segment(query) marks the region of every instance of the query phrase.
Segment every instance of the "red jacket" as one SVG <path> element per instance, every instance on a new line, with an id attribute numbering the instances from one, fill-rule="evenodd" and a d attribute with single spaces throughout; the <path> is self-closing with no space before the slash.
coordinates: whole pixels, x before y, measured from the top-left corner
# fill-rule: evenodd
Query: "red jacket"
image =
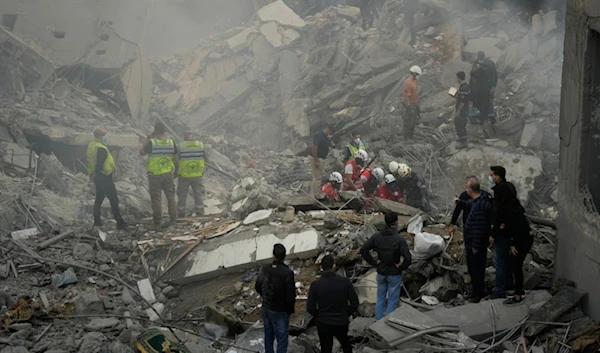
<path id="1" fill-rule="evenodd" d="M 397 202 L 404 203 L 404 200 L 403 200 L 401 191 L 397 187 L 395 191 L 398 194 L 394 197 L 394 191 L 390 190 L 387 185 L 383 185 L 379 187 L 377 196 L 380 198 L 389 200 Z"/>
<path id="2" fill-rule="evenodd" d="M 329 199 L 338 199 L 339 197 L 339 193 L 329 182 L 324 185 L 323 186 L 321 192 L 325 194 Z"/>
<path id="3" fill-rule="evenodd" d="M 351 166 L 352 166 L 352 179 L 357 189 L 361 189 L 362 188 L 362 184 L 360 178 L 362 172 L 362 168 L 356 164 L 356 163 L 355 159 L 352 159 L 346 163 L 344 170 L 344 177 L 346 177 L 347 176 L 346 171 L 346 167 Z M 350 189 L 347 185 L 346 181 L 344 181 L 343 188 L 344 191 L 349 191 Z"/>

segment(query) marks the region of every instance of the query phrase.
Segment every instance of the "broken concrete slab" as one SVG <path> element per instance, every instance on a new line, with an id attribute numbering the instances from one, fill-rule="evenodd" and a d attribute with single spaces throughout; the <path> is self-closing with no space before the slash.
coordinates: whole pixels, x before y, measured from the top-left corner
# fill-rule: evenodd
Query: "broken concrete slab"
<path id="1" fill-rule="evenodd" d="M 283 50 L 279 55 L 279 87 L 282 101 L 284 102 L 291 99 L 298 85 L 298 81 L 300 76 L 300 62 L 297 55 L 292 50 Z"/>
<path id="2" fill-rule="evenodd" d="M 474 27 L 465 29 L 464 33 L 467 40 L 475 39 L 481 37 L 483 34 L 483 26 L 477 26 L 479 27 Z"/>
<path id="3" fill-rule="evenodd" d="M 348 107 L 346 108 L 333 114 L 333 118 L 338 122 L 343 121 L 347 122 L 352 121 L 357 118 L 359 117 L 361 111 L 361 107 Z"/>
<path id="4" fill-rule="evenodd" d="M 278 25 L 274 22 L 267 22 L 260 26 L 260 31 L 267 40 L 274 48 L 280 48 L 283 44 L 283 40 L 281 35 L 279 31 Z"/>
<path id="5" fill-rule="evenodd" d="M 20 69 L 23 74 L 23 83 L 27 89 L 39 89 L 43 87 L 46 82 L 54 72 L 54 64 L 44 56 L 24 42 L 5 27 L 0 27 L 0 50 L 5 55 L 16 60 L 21 64 Z"/>
<path id="6" fill-rule="evenodd" d="M 469 82 L 470 78 L 470 72 L 473 64 L 456 59 L 452 59 L 444 65 L 442 74 L 440 77 L 440 83 L 445 87 L 458 87 L 458 84 L 456 74 L 461 71 L 465 72 L 466 76 L 466 81 Z"/>
<path id="7" fill-rule="evenodd" d="M 153 91 L 153 77 L 148 56 L 143 45 L 136 46 L 136 54 L 134 59 L 123 67 L 120 74 L 120 78 L 123 90 L 125 93 L 130 113 L 134 119 L 145 119 L 148 117 Z"/>
<path id="8" fill-rule="evenodd" d="M 138 280 L 137 283 L 138 289 L 142 297 L 151 304 L 155 302 L 156 302 L 156 298 L 150 280 L 146 278 L 147 279 Z"/>
<path id="9" fill-rule="evenodd" d="M 585 295 L 585 293 L 573 287 L 563 287 L 556 295 L 550 299 L 540 308 L 534 312 L 533 312 L 528 321 L 543 322 L 554 322 L 563 315 L 569 311 L 578 304 Z M 527 337 L 531 337 L 539 334 L 548 326 L 540 323 L 529 323 L 525 322 L 524 335 Z"/>
<path id="10" fill-rule="evenodd" d="M 406 75 L 405 72 L 397 68 L 392 69 L 377 75 L 371 78 L 362 84 L 356 86 L 355 91 L 362 96 L 366 96 L 395 83 L 402 79 Z"/>
<path id="11" fill-rule="evenodd" d="M 487 179 L 487 172 L 491 165 L 501 165 L 511 172 L 506 178 L 515 185 L 519 198 L 523 204 L 527 203 L 529 192 L 534 190 L 536 178 L 543 172 L 541 157 L 533 155 L 519 154 L 506 152 L 493 147 L 485 146 L 477 146 L 479 147 L 466 150 L 461 150 L 448 159 L 449 171 L 449 177 L 459 185 L 464 182 L 464 176 L 471 173 L 476 175 L 482 180 Z"/>
<path id="12" fill-rule="evenodd" d="M 15 240 L 26 240 L 30 238 L 39 234 L 39 232 L 37 228 L 30 228 L 22 230 L 14 231 L 10 233 L 12 239 Z"/>
<path id="13" fill-rule="evenodd" d="M 377 270 L 373 269 L 366 274 L 360 278 L 356 284 L 356 289 L 359 300 L 359 304 L 365 302 L 372 304 L 375 304 L 377 300 L 377 283 L 376 279 L 377 275 Z"/>
<path id="14" fill-rule="evenodd" d="M 274 21 L 281 25 L 298 29 L 303 29 L 306 25 L 305 21 L 303 20 L 281 0 L 279 0 L 268 5 L 263 7 L 257 11 L 257 15 L 259 19 L 263 22 L 269 22 Z"/>
<path id="15" fill-rule="evenodd" d="M 119 324 L 120 323 L 119 319 L 115 318 L 116 317 L 112 317 L 110 318 L 96 318 L 91 320 L 84 328 L 88 331 L 103 331 L 112 329 L 116 328 Z"/>
<path id="16" fill-rule="evenodd" d="M 556 16 L 557 18 L 557 11 L 551 11 L 543 15 L 542 19 L 543 25 L 543 35 L 545 36 L 547 35 L 558 28 L 557 23 Z"/>
<path id="17" fill-rule="evenodd" d="M 405 204 L 379 198 L 375 198 L 375 204 L 380 211 L 385 212 L 394 212 L 399 215 L 410 216 L 414 216 L 420 213 L 420 210 L 412 207 Z"/>
<path id="18" fill-rule="evenodd" d="M 284 45 L 289 45 L 296 41 L 300 36 L 300 34 L 296 31 L 293 29 L 289 28 L 282 31 L 283 41 Z"/>
<path id="19" fill-rule="evenodd" d="M 467 45 L 463 48 L 463 52 L 474 59 L 478 51 L 484 51 L 486 56 L 495 62 L 499 59 L 503 52 L 503 51 L 495 46 L 501 41 L 497 38 L 485 37 L 480 38 L 469 40 Z"/>
<path id="20" fill-rule="evenodd" d="M 12 143 L 0 143 L 0 150 L 2 150 L 2 162 L 10 164 L 24 169 L 28 169 L 35 165 L 34 159 L 32 159 L 36 157 L 36 153 L 27 148 L 21 146 L 17 144 L 10 142 Z"/>
<path id="21" fill-rule="evenodd" d="M 268 210 L 259 210 L 252 213 L 247 216 L 243 221 L 243 225 L 248 225 L 252 224 L 259 225 L 263 223 L 267 223 L 273 218 L 274 214 L 274 210 L 270 209 L 266 209 Z"/>
<path id="22" fill-rule="evenodd" d="M 317 256 L 321 250 L 322 240 L 318 232 L 312 228 L 308 228 L 301 231 L 288 233 L 283 229 L 270 226 L 266 226 L 259 229 L 258 233 L 251 231 L 237 233 L 235 237 L 215 239 L 200 244 L 183 259 L 174 266 L 163 276 L 163 280 L 180 284 L 189 283 L 195 281 L 209 279 L 225 274 L 235 272 L 253 267 L 258 263 L 268 261 L 272 258 L 272 248 L 274 244 L 281 243 L 287 248 L 289 259 L 305 259 Z"/>
<path id="23" fill-rule="evenodd" d="M 226 41 L 228 46 L 231 50 L 235 52 L 239 52 L 243 50 L 249 46 L 250 42 L 249 38 L 251 34 L 256 34 L 257 32 L 256 28 L 252 27 L 249 27 L 237 34 L 230 38 Z"/>
<path id="24" fill-rule="evenodd" d="M 275 60 L 277 51 L 275 49 L 264 36 L 257 36 L 255 40 L 251 43 L 251 50 L 253 54 L 253 63 L 254 67 L 263 72 L 268 73 L 272 72 L 275 68 Z"/>
<path id="25" fill-rule="evenodd" d="M 528 314 L 530 305 L 550 300 L 551 296 L 547 291 L 531 291 L 523 300 L 522 305 L 514 306 L 506 306 L 502 303 L 504 299 L 497 299 L 491 300 L 497 313 L 494 324 L 490 319 L 489 313 L 491 304 L 489 300 L 474 304 L 468 304 L 451 308 L 442 308 L 422 313 L 433 320 L 442 324 L 450 324 L 459 326 L 461 330 L 468 336 L 476 340 L 481 340 L 487 338 L 495 332 L 499 332 L 510 328 L 516 325 L 522 317 Z"/>
<path id="26" fill-rule="evenodd" d="M 306 99 L 291 99 L 284 102 L 282 106 L 283 110 L 287 117 L 286 116 L 285 122 L 288 127 L 292 128 L 295 133 L 301 137 L 305 138 L 310 136 L 310 123 L 306 114 L 306 110 L 310 104 L 310 100 Z"/>
<path id="27" fill-rule="evenodd" d="M 526 123 L 523 130 L 521 137 L 520 145 L 523 147 L 538 150 L 541 148 L 542 141 L 544 134 L 544 126 L 542 122 L 536 121 L 534 122 Z"/>

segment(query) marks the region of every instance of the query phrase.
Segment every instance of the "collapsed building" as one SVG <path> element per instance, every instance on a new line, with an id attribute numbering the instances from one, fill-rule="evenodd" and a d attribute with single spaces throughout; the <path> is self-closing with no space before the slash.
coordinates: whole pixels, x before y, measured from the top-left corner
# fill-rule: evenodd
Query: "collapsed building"
<path id="1" fill-rule="evenodd" d="M 57 55 L 54 32 L 33 40 L 17 18 L 12 31 L 1 29 L 2 85 L 0 115 L 0 209 L 0 269 L 5 331 L 0 334 L 0 352 L 99 352 L 130 352 L 141 333 L 156 324 L 174 342 L 183 341 L 191 352 L 222 352 L 261 351 L 260 299 L 253 287 L 259 265 L 270 260 L 272 244 L 281 242 L 289 249 L 289 264 L 296 276 L 297 306 L 291 321 L 292 352 L 318 352 L 318 337 L 304 306 L 308 288 L 319 273 L 319 262 L 325 254 L 334 254 L 341 273 L 354 281 L 362 305 L 350 326 L 358 352 L 461 349 L 483 352 L 495 349 L 563 352 L 597 348 L 593 283 L 584 283 L 561 239 L 555 235 L 558 196 L 559 165 L 559 118 L 562 54 L 562 23 L 557 11 L 546 11 L 522 22 L 502 0 L 490 12 L 475 7 L 465 12 L 442 0 L 423 0 L 415 21 L 420 39 L 414 48 L 405 43 L 409 32 L 402 19 L 402 1 L 387 0 L 373 28 L 363 31 L 358 8 L 333 5 L 311 16 L 299 16 L 281 0 L 262 8 L 250 23 L 228 27 L 171 56 L 146 58 L 137 39 L 129 40 L 115 18 L 90 32 L 86 46 L 74 48 L 66 62 Z M 462 235 L 447 236 L 450 197 L 462 190 L 466 173 L 484 177 L 491 164 L 504 164 L 534 222 L 535 244 L 525 263 L 527 299 L 522 306 L 507 308 L 497 299 L 469 305 L 464 296 L 470 280 L 464 263 Z M 342 147 L 351 130 L 359 130 L 377 164 L 384 166 L 391 160 L 405 161 L 426 177 L 436 211 L 429 215 L 402 204 L 382 200 L 370 201 L 346 192 L 339 203 L 307 196 L 311 175 L 305 156 L 313 134 L 326 122 L 337 126 L 336 143 Z M 161 234 L 150 230 L 148 182 L 143 161 L 137 154 L 139 141 L 156 121 L 164 121 L 175 139 L 186 129 L 196 130 L 207 147 L 205 217 L 180 219 L 176 227 Z M 469 72 L 474 55 L 482 49 L 497 63 L 500 78 L 496 100 L 498 120 L 496 135 L 471 142 L 468 149 L 457 149 L 449 119 L 455 102 L 447 93 L 457 71 Z M 386 319 L 374 321 L 375 272 L 363 263 L 358 251 L 366 239 L 383 226 L 383 212 L 398 212 L 403 233 L 417 259 L 405 274 L 402 305 Z M 130 231 L 91 228 L 92 198 L 82 162 L 94 127 L 106 125 L 117 162 L 116 184 L 126 217 L 137 225 Z M 417 142 L 408 144 L 399 137 L 402 125 L 396 103 L 409 66 L 418 63 L 426 71 L 420 80 L 423 117 L 417 129 Z M 329 172 L 340 168 L 341 149 L 336 147 L 327 162 Z M 100 52 L 113 38 L 123 57 Z M 489 252 L 486 286 L 493 286 L 494 274 Z M 27 310 L 9 311 L 14 298 Z M 432 328 L 450 325 L 446 332 L 429 334 Z M 560 280 L 563 276 L 576 281 L 578 290 Z M 423 237 L 434 241 L 423 252 Z M 111 218 L 107 202 L 102 215 Z M 559 218 L 559 227 L 572 218 Z M 33 12 L 22 7 L 19 16 Z M 54 22 L 41 16 L 39 23 Z"/>

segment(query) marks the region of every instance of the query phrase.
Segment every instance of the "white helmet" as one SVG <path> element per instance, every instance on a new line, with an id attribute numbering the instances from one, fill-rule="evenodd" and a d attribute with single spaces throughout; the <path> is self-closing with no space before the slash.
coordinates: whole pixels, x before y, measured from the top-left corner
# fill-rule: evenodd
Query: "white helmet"
<path id="1" fill-rule="evenodd" d="M 336 172 L 332 172 L 329 177 L 329 181 L 332 181 L 337 183 L 340 184 L 343 182 L 343 178 L 341 174 L 342 173 Z"/>
<path id="2" fill-rule="evenodd" d="M 368 159 L 368 153 L 364 150 L 359 150 L 356 155 L 356 158 L 360 159 L 364 161 L 367 161 Z"/>
<path id="3" fill-rule="evenodd" d="M 389 174 L 385 175 L 385 183 L 388 184 L 392 183 L 396 181 L 396 179 L 392 174 Z"/>
<path id="4" fill-rule="evenodd" d="M 375 176 L 376 180 L 380 182 L 383 181 L 385 175 L 383 169 L 379 168 L 375 168 L 371 174 Z"/>
<path id="5" fill-rule="evenodd" d="M 411 173 L 411 169 L 408 165 L 404 164 L 400 164 L 398 167 L 397 173 L 398 175 L 401 179 L 405 178 Z"/>
<path id="6" fill-rule="evenodd" d="M 415 65 L 413 66 L 408 70 L 412 73 L 419 74 L 417 75 L 422 75 L 422 70 L 419 66 Z"/>
<path id="7" fill-rule="evenodd" d="M 388 168 L 389 170 L 392 174 L 397 172 L 399 164 L 395 161 L 393 161 L 389 163 Z"/>

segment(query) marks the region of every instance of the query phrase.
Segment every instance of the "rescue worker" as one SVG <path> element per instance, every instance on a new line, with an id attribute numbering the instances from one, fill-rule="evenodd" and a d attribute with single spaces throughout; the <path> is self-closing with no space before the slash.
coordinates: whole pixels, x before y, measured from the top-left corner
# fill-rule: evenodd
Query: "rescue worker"
<path id="1" fill-rule="evenodd" d="M 398 185 L 396 178 L 391 174 L 387 174 L 384 178 L 384 183 L 378 190 L 378 197 L 384 199 L 401 203 L 404 203 L 404 200 L 402 198 L 402 193 Z"/>
<path id="2" fill-rule="evenodd" d="M 355 191 L 362 188 L 362 186 L 360 183 L 360 177 L 363 170 L 362 168 L 366 163 L 368 159 L 368 155 L 366 151 L 360 149 L 357 153 L 355 158 L 348 161 L 345 166 L 344 171 L 344 180 L 343 191 Z"/>
<path id="3" fill-rule="evenodd" d="M 101 206 L 106 196 L 109 199 L 113 216 L 117 222 L 117 229 L 126 229 L 127 225 L 124 221 L 120 213 L 118 202 L 117 190 L 114 183 L 113 176 L 116 166 L 114 159 L 106 145 L 108 137 L 104 128 L 97 128 L 94 132 L 95 139 L 88 145 L 87 154 L 87 168 L 90 179 L 95 185 L 95 200 L 93 212 L 94 220 L 94 226 L 99 227 L 102 225 L 101 220 Z"/>
<path id="4" fill-rule="evenodd" d="M 345 147 L 344 152 L 344 162 L 348 162 L 350 159 L 355 158 L 356 154 L 359 150 L 366 150 L 366 146 L 364 144 L 361 139 L 360 133 L 356 132 L 352 132 L 352 141 L 348 143 Z"/>
<path id="5" fill-rule="evenodd" d="M 175 224 L 177 217 L 177 208 L 175 198 L 174 173 L 178 169 L 178 148 L 172 139 L 168 138 L 166 128 L 164 124 L 160 122 L 155 125 L 154 132 L 147 135 L 146 141 L 142 145 L 139 152 L 141 156 L 148 155 L 147 165 L 149 184 L 149 191 L 152 204 L 154 229 L 161 229 L 162 211 L 162 192 L 164 192 L 167 199 L 170 221 L 162 226 L 165 228 Z"/>
<path id="6" fill-rule="evenodd" d="M 430 203 L 429 204 L 428 192 L 424 178 L 419 174 L 415 172 L 406 164 L 399 164 L 397 172 L 399 179 L 399 185 L 406 204 L 413 207 L 421 209 L 426 212 L 430 212 L 432 209 Z"/>
<path id="7" fill-rule="evenodd" d="M 372 168 L 368 168 L 362 171 L 360 176 L 361 184 L 363 187 L 365 196 L 368 197 L 375 196 L 380 185 L 383 181 L 385 176 L 384 171 L 380 168 L 370 169 Z"/>
<path id="8" fill-rule="evenodd" d="M 417 77 L 422 74 L 422 69 L 418 66 L 415 65 L 410 68 L 410 74 L 407 80 L 405 81 L 402 93 L 402 98 L 401 102 L 405 108 L 405 111 L 403 117 L 404 125 L 403 130 L 405 139 L 412 139 L 414 135 L 414 129 L 420 116 L 419 93 L 417 81 Z"/>
<path id="9" fill-rule="evenodd" d="M 204 144 L 200 141 L 196 140 L 192 132 L 189 131 L 184 133 L 184 141 L 179 144 L 179 164 L 178 175 L 179 177 L 177 189 L 178 205 L 178 217 L 185 217 L 186 201 L 190 186 L 193 192 L 195 205 L 195 212 L 196 216 L 200 216 L 204 214 L 203 196 L 205 190 L 202 177 L 205 169 L 204 152 Z"/>
<path id="10" fill-rule="evenodd" d="M 337 201 L 340 199 L 339 192 L 341 188 L 343 182 L 343 178 L 340 172 L 332 172 L 329 177 L 329 181 L 325 184 L 323 186 L 321 190 L 322 193 L 325 194 L 328 199 Z"/>

